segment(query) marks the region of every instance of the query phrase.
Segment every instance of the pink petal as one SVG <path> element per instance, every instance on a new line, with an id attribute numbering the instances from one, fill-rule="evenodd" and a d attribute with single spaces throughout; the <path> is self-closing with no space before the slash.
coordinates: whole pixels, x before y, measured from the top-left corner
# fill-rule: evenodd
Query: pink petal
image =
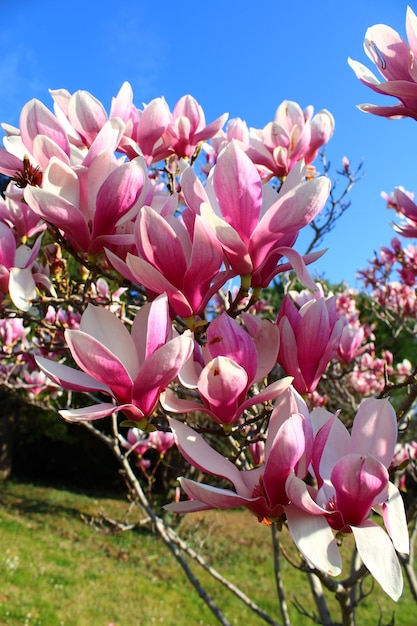
<path id="1" fill-rule="evenodd" d="M 9 269 L 15 265 L 16 245 L 15 238 L 11 229 L 7 225 L 0 221 L 0 238 L 1 242 L 0 251 L 0 264 L 4 266 Z"/>
<path id="2" fill-rule="evenodd" d="M 365 457 L 358 454 L 348 454 L 340 459 L 333 468 L 331 475 L 331 481 L 336 491 L 336 504 L 346 524 L 358 525 L 368 516 L 376 498 L 386 486 L 389 478 L 386 468 L 378 461 L 372 457 Z"/>
<path id="3" fill-rule="evenodd" d="M 272 506 L 279 504 L 285 505 L 288 501 L 288 496 L 286 495 L 285 486 L 286 479 L 297 464 L 303 454 L 305 449 L 305 445 L 303 423 L 303 417 L 298 414 L 291 414 L 286 420 L 276 434 L 268 455 L 266 460 L 263 478 L 266 493 Z"/>
<path id="4" fill-rule="evenodd" d="M 258 356 L 254 342 L 250 335 L 245 331 L 243 327 L 226 313 L 222 313 L 213 320 L 210 325 L 207 332 L 207 347 L 210 354 L 211 358 L 222 356 L 227 357 L 242 367 L 246 371 L 249 384 L 254 382 L 258 361 Z"/>
<path id="5" fill-rule="evenodd" d="M 68 116 L 71 123 L 74 128 L 83 138 L 89 147 L 101 129 L 106 123 L 108 118 L 102 103 L 91 94 L 84 90 L 79 90 L 72 95 L 68 104 Z"/>
<path id="6" fill-rule="evenodd" d="M 255 228 L 258 224 L 262 202 L 262 184 L 256 167 L 246 154 L 245 154 L 233 140 L 226 149 L 222 151 L 217 160 L 213 177 L 214 188 L 223 217 L 227 223 L 231 224 L 244 242 L 248 243 Z"/>
<path id="7" fill-rule="evenodd" d="M 35 360 L 40 369 L 53 381 L 59 386 L 76 391 L 100 391 L 112 395 L 110 387 L 98 381 L 94 378 L 86 373 L 67 366 L 58 362 L 55 362 L 40 356 L 36 356 Z"/>
<path id="8" fill-rule="evenodd" d="M 64 231 L 78 246 L 82 250 L 87 250 L 90 242 L 90 235 L 86 221 L 79 209 L 65 199 L 40 188 L 26 187 L 24 191 L 24 197 L 30 208 L 46 221 L 51 223 L 58 228 Z"/>
<path id="9" fill-rule="evenodd" d="M 209 405 L 211 409 L 216 415 L 218 423 L 231 423 L 239 418 L 235 414 L 238 404 L 240 395 L 244 393 L 248 386 L 248 377 L 246 371 L 239 365 L 227 357 L 219 356 L 209 362 L 203 369 L 200 375 L 198 383 L 198 389 L 200 393 Z"/>
<path id="10" fill-rule="evenodd" d="M 115 169 L 106 179 L 98 191 L 96 199 L 96 209 L 94 217 L 93 237 L 97 237 L 101 234 L 112 233 L 117 225 L 128 218 L 128 212 L 135 204 L 143 188 L 145 183 L 143 170 L 138 161 L 135 160 L 124 163 Z"/>
<path id="11" fill-rule="evenodd" d="M 69 156 L 70 152 L 67 135 L 55 116 L 38 100 L 34 99 L 25 104 L 21 112 L 20 121 L 20 127 L 22 140 L 27 149 L 32 153 L 32 143 L 37 135 L 45 135 L 51 139 Z"/>
<path id="12" fill-rule="evenodd" d="M 190 337 L 184 336 L 180 336 L 171 340 L 166 344 L 162 346 L 147 358 L 141 366 L 134 383 L 132 394 L 132 400 L 146 415 L 150 415 L 154 409 L 159 398 L 160 393 L 164 389 L 174 380 L 183 364 L 191 355 L 193 350 L 193 341 Z"/>
<path id="13" fill-rule="evenodd" d="M 135 344 L 140 363 L 142 363 L 159 348 L 165 344 L 171 331 L 171 322 L 169 312 L 168 300 L 165 294 L 161 294 L 151 303 L 147 303 L 140 308 L 135 317 L 132 327 L 131 336 Z"/>
<path id="14" fill-rule="evenodd" d="M 210 508 L 225 508 L 225 509 L 251 505 L 255 504 L 259 498 L 245 498 L 230 490 L 213 487 L 214 486 L 199 483 L 185 478 L 180 478 L 180 484 L 188 496 L 193 499 L 203 503 Z"/>
<path id="15" fill-rule="evenodd" d="M 255 315 L 243 313 L 242 318 L 252 337 L 255 344 L 257 355 L 257 368 L 253 381 L 257 382 L 265 378 L 276 364 L 279 347 L 279 331 L 277 325 L 266 319 L 261 319 Z"/>
<path id="16" fill-rule="evenodd" d="M 181 453 L 188 462 L 201 471 L 221 477 L 226 479 L 232 483 L 238 493 L 245 497 L 249 497 L 250 495 L 243 481 L 239 471 L 233 463 L 209 446 L 209 444 L 195 431 L 181 422 L 172 418 L 168 418 L 169 424 L 174 435 L 176 443 Z"/>

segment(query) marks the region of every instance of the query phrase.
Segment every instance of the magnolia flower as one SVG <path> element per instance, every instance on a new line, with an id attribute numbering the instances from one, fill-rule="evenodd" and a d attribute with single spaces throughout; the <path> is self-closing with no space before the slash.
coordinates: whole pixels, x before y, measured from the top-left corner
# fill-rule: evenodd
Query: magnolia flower
<path id="1" fill-rule="evenodd" d="M 172 119 L 169 130 L 172 135 L 172 145 L 174 153 L 179 157 L 192 157 L 198 145 L 214 136 L 222 127 L 227 119 L 228 113 L 224 114 L 208 125 L 206 125 L 203 109 L 191 95 L 184 95 L 177 103 L 174 108 L 172 115 Z"/>
<path id="2" fill-rule="evenodd" d="M 159 294 L 165 292 L 176 315 L 186 318 L 202 314 L 210 298 L 225 282 L 225 273 L 220 271 L 224 256 L 221 246 L 212 232 L 205 224 L 201 217 L 197 215 L 188 229 L 181 220 L 173 216 L 164 217 L 151 207 L 145 205 L 140 211 L 136 222 L 134 232 L 137 254 L 127 253 L 126 265 L 113 254 L 107 254 L 110 261 L 121 273 L 152 292 Z"/>
<path id="3" fill-rule="evenodd" d="M 0 222 L 0 293 L 5 294 L 9 294 L 14 305 L 19 309 L 23 311 L 29 310 L 32 302 L 36 297 L 36 283 L 41 284 L 54 295 L 56 295 L 53 285 L 48 277 L 36 264 L 36 258 L 40 250 L 42 235 L 35 241 L 32 248 L 26 245 L 16 246 L 15 238 L 11 230 L 7 225 Z"/>
<path id="4" fill-rule="evenodd" d="M 288 494 L 294 503 L 307 513 L 321 515 L 325 514 L 331 527 L 340 533 L 353 533 L 359 554 L 372 576 L 379 582 L 386 593 L 396 601 L 402 593 L 403 584 L 401 568 L 394 550 L 404 553 L 409 551 L 408 531 L 403 502 L 399 491 L 389 480 L 388 470 L 394 454 L 397 435 L 397 425 L 395 412 L 388 400 L 368 398 L 362 402 L 354 420 L 351 435 L 338 417 L 321 408 L 314 409 L 311 416 L 315 438 L 312 459 L 312 469 L 317 480 L 318 489 L 309 488 L 296 476 L 292 477 L 287 485 Z M 375 522 L 369 518 L 372 508 L 381 514 L 388 534 Z"/>
<path id="5" fill-rule="evenodd" d="M 365 329 L 358 321 L 353 323 L 347 323 L 343 328 L 339 344 L 337 350 L 337 356 L 343 363 L 350 364 L 360 353 L 360 347 L 364 340 L 365 336 Z"/>
<path id="6" fill-rule="evenodd" d="M 336 297 L 314 299 L 308 301 L 298 310 L 287 294 L 283 300 L 277 319 L 277 323 L 280 333 L 280 347 L 277 360 L 287 374 L 294 377 L 293 385 L 299 393 L 310 393 L 314 391 L 322 375 L 331 359 L 335 356 L 345 323 L 344 319 L 338 317 L 336 307 Z"/>
<path id="7" fill-rule="evenodd" d="M 144 106 L 143 110 L 137 109 L 133 103 L 133 92 L 131 86 L 128 82 L 124 82 L 116 97 L 113 98 L 110 115 L 122 119 L 125 125 L 125 129 L 117 150 L 128 155 L 131 160 L 139 155 L 143 155 L 147 165 L 167 158 L 174 152 L 171 145 L 172 135 L 168 130 L 171 123 L 171 114 L 168 105 L 163 97 L 156 98 Z"/>
<path id="8" fill-rule="evenodd" d="M 177 376 L 179 370 L 192 353 L 194 341 L 188 336 L 178 336 L 173 338 L 166 295 L 162 295 L 153 302 L 143 305 L 136 316 L 130 334 L 121 320 L 108 310 L 89 305 L 82 316 L 79 330 L 65 330 L 65 338 L 73 357 L 82 372 L 62 364 L 40 357 L 35 358 L 39 366 L 58 386 L 77 391 L 95 391 L 111 396 L 117 404 L 104 402 L 78 409 L 63 410 L 59 412 L 67 421 L 93 420 L 107 416 L 116 411 L 121 411 L 130 419 L 138 422 L 151 416 L 157 405 L 161 391 Z"/>
<path id="9" fill-rule="evenodd" d="M 220 154 L 209 178 L 206 189 L 202 187 L 191 168 L 184 169 L 181 178 L 181 187 L 188 210 L 195 214 L 200 214 L 205 222 L 210 225 L 223 248 L 227 259 L 234 272 L 242 276 L 249 276 L 251 286 L 266 287 L 278 272 L 294 268 L 303 283 L 314 290 L 315 286 L 305 267 L 305 263 L 312 262 L 318 255 L 303 258 L 292 247 L 300 230 L 314 219 L 324 206 L 330 189 L 330 181 L 325 177 L 319 177 L 308 181 L 304 180 L 305 168 L 301 162 L 291 171 L 278 194 L 271 188 L 263 185 L 256 167 L 234 139 Z M 291 265 L 277 263 L 282 256 L 286 256 Z"/>
<path id="10" fill-rule="evenodd" d="M 39 185 L 42 180 L 41 170 L 47 166 L 49 159 L 54 156 L 68 165 L 70 161 L 70 146 L 66 132 L 60 122 L 47 108 L 43 103 L 36 99 L 32 99 L 23 107 L 20 117 L 20 124 L 18 129 L 3 124 L 7 136 L 2 140 L 6 149 L 0 149 L 0 172 L 15 179 L 22 189 L 28 184 Z"/>
<path id="11" fill-rule="evenodd" d="M 289 388 L 281 396 L 271 416 L 265 447 L 265 462 L 255 469 L 239 471 L 235 465 L 209 446 L 193 429 L 174 419 L 169 420 L 178 448 L 186 460 L 199 470 L 225 479 L 233 485 L 234 490 L 220 488 L 181 477 L 179 482 L 190 500 L 166 505 L 166 509 L 179 513 L 184 513 L 219 508 L 247 507 L 262 522 L 267 524 L 286 517 L 291 534 L 301 553 L 317 568 L 334 576 L 341 572 L 341 561 L 333 535 L 324 516 L 310 516 L 301 509 L 293 506 L 285 488 L 292 476 L 302 482 L 311 458 L 312 442 L 312 432 L 308 410 L 302 398 Z"/>
<path id="12" fill-rule="evenodd" d="M 414 194 L 407 191 L 402 187 L 400 186 L 395 188 L 391 196 L 384 194 L 388 207 L 396 210 L 397 214 L 405 218 L 404 224 L 392 224 L 394 230 L 403 236 L 409 238 L 415 238 L 417 235 L 417 206 L 414 200 Z"/>
<path id="13" fill-rule="evenodd" d="M 334 119 L 329 111 L 323 110 L 313 116 L 313 107 L 308 107 L 303 111 L 296 102 L 286 100 L 281 103 L 276 112 L 274 121 L 268 123 L 262 130 L 251 128 L 250 133 L 249 145 L 245 150 L 248 155 L 257 166 L 263 176 L 274 176 L 281 178 L 286 177 L 296 163 L 301 160 L 308 164 L 312 163 L 316 157 L 320 148 L 329 141 L 333 133 L 335 124 Z"/>
<path id="14" fill-rule="evenodd" d="M 35 213 L 61 230 L 75 249 L 95 254 L 103 250 L 103 246 L 133 244 L 133 236 L 125 233 L 124 227 L 135 217 L 139 209 L 149 197 L 150 188 L 145 163 L 141 157 L 125 163 L 116 160 L 109 151 L 98 155 L 87 165 L 74 168 L 53 157 L 46 168 L 43 177 L 42 187 L 27 186 L 24 192 L 25 200 Z"/>
<path id="15" fill-rule="evenodd" d="M 250 387 L 267 376 L 275 364 L 279 345 L 278 329 L 268 320 L 261 320 L 250 314 L 244 317 L 249 333 L 225 312 L 212 321 L 207 331 L 207 343 L 200 352 L 196 346 L 194 360 L 190 359 L 180 371 L 179 377 L 184 387 L 198 390 L 202 403 L 178 398 L 168 388 L 161 398 L 161 402 L 166 410 L 176 413 L 182 413 L 190 411 L 203 411 L 219 424 L 228 425 L 236 423 L 247 408 L 275 398 L 289 386 L 292 379 L 288 377 L 272 383 L 258 393 L 247 398 L 247 394 Z"/>
<path id="16" fill-rule="evenodd" d="M 362 64 L 349 58 L 348 62 L 360 81 L 377 93 L 393 96 L 399 99 L 400 103 L 393 106 L 381 106 L 369 104 L 362 104 L 359 108 L 364 111 L 380 116 L 391 117 L 406 116 L 417 120 L 417 17 L 409 5 L 406 12 L 406 28 L 408 43 L 404 41 L 398 33 L 389 26 L 382 24 L 378 24 L 368 28 L 365 35 L 364 48 L 367 55 L 376 66 L 387 82 L 380 82 L 377 77 Z"/>

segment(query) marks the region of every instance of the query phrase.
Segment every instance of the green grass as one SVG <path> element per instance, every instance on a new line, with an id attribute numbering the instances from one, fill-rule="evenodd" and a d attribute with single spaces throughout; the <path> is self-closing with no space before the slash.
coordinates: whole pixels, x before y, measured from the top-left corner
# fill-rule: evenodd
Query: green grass
<path id="1" fill-rule="evenodd" d="M 156 624 L 171 626 L 213 626 L 217 623 L 212 614 L 193 589 L 175 560 L 161 541 L 139 523 L 144 517 L 137 508 L 128 513 L 128 503 L 122 499 L 92 497 L 67 491 L 21 483 L 7 482 L 0 485 L 0 626 L 42 625 L 47 626 L 108 626 L 111 622 L 117 626 L 146 626 Z M 273 579 L 269 529 L 259 523 L 246 511 L 215 511 L 183 517 L 179 532 L 220 571 L 280 622 L 280 616 Z M 408 626 L 415 623 L 416 606 L 407 589 L 397 605 L 392 601 L 377 587 L 358 614 L 358 625 L 375 626 L 381 611 L 386 624 L 395 610 L 397 626 Z M 195 571 L 231 624 L 254 626 L 266 624 L 197 567 Z M 308 609 L 312 609 L 307 584 L 299 573 L 283 560 L 284 580 L 294 626 L 303 626 L 311 622 L 297 613 L 292 603 L 296 598 Z M 135 529 L 117 533 L 103 518 L 122 520 L 135 524 Z M 282 541 L 291 556 L 297 558 L 296 552 L 284 531 Z"/>

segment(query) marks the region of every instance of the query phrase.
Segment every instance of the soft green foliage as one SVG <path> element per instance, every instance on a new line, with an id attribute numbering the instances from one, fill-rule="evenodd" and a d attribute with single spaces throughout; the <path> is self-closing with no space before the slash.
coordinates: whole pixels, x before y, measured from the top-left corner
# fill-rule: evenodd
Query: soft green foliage
<path id="1" fill-rule="evenodd" d="M 136 507 L 126 516 L 130 505 L 122 500 L 86 496 L 67 491 L 9 482 L 1 485 L 0 526 L 0 624 L 10 626 L 34 625 L 97 626 L 132 626 L 156 624 L 171 626 L 215 625 L 216 621 L 206 606 L 192 590 L 190 584 L 162 542 L 139 524 L 144 517 Z M 236 583 L 263 608 L 280 621 L 272 570 L 269 529 L 255 520 L 245 511 L 213 511 L 182 518 L 179 533 L 214 566 Z M 229 593 L 196 567 L 195 571 L 232 624 L 265 624 Z M 302 626 L 309 622 L 306 617 L 298 614 L 292 603 L 297 600 L 310 610 L 312 606 L 302 576 L 283 560 L 282 566 L 289 607 L 294 626 Z M 382 591 L 376 590 L 383 624 L 389 622 L 394 611 L 397 625 L 414 623 L 415 606 L 407 589 L 397 606 Z M 380 617 L 375 614 L 375 601 L 365 602 L 357 615 L 361 626 L 374 626 Z M 136 524 L 134 530 L 118 531 L 107 521 L 110 519 Z M 297 554 L 284 531 L 281 539 L 291 558 L 297 560 Z M 368 577 L 365 588 L 372 583 Z M 336 607 L 331 599 L 328 605 Z"/>

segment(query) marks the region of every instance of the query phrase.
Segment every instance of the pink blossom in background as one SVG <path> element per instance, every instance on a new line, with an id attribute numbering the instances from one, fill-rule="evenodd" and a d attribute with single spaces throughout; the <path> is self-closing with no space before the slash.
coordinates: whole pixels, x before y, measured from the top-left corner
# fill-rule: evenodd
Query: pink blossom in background
<path id="1" fill-rule="evenodd" d="M 373 350 L 362 354 L 357 358 L 353 370 L 347 375 L 346 382 L 347 387 L 365 396 L 372 395 L 382 391 L 385 385 L 385 375 L 390 376 L 395 372 L 392 366 L 393 360 L 392 352 L 385 350 L 382 357 L 377 357 Z"/>
<path id="2" fill-rule="evenodd" d="M 22 240 L 30 238 L 44 231 L 48 227 L 45 223 L 26 203 L 13 199 L 13 192 L 12 194 L 13 185 L 9 184 L 5 198 L 0 197 L 0 220 L 10 227 Z"/>
<path id="3" fill-rule="evenodd" d="M 21 349 L 24 347 L 28 347 L 29 343 L 27 339 L 27 336 L 30 330 L 30 327 L 24 327 L 23 319 L 19 317 L 12 317 L 8 318 L 0 318 L 0 343 L 2 352 L 12 353 L 13 349 L 17 343 L 21 344 Z"/>
<path id="4" fill-rule="evenodd" d="M 376 66 L 380 74 L 385 78 L 385 82 L 380 82 L 376 76 L 364 65 L 349 58 L 349 64 L 360 81 L 375 92 L 396 97 L 401 102 L 392 106 L 383 106 L 368 104 L 363 104 L 358 107 L 367 112 L 386 117 L 406 116 L 417 120 L 417 17 L 409 5 L 406 12 L 406 28 L 408 43 L 392 28 L 383 24 L 378 24 L 368 28 L 365 35 L 364 48 L 367 55 Z"/>
<path id="5" fill-rule="evenodd" d="M 361 345 L 363 349 L 365 349 L 362 345 L 365 338 L 365 330 L 359 322 L 354 323 L 347 323 L 343 328 L 339 344 L 337 350 L 337 356 L 343 363 L 348 364 L 352 362 L 361 352 Z"/>
<path id="6" fill-rule="evenodd" d="M 43 268 L 36 263 L 36 258 L 40 250 L 42 235 L 34 242 L 32 248 L 26 245 L 17 246 L 13 231 L 5 224 L 0 221 L 0 294 L 9 295 L 13 303 L 19 310 L 26 311 L 30 309 L 32 301 L 36 299 L 36 284 L 40 285 L 52 294 L 57 295 L 48 275 L 48 268 Z"/>

